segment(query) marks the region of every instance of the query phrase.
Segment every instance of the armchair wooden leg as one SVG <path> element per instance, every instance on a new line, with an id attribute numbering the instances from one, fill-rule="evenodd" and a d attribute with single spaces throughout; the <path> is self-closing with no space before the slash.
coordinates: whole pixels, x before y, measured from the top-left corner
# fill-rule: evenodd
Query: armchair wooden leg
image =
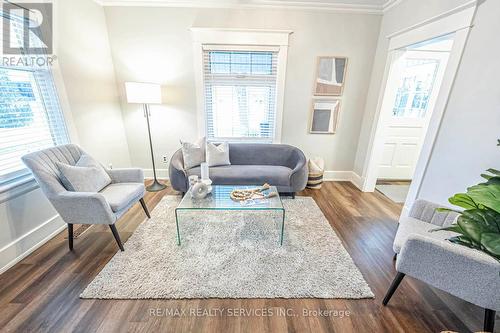
<path id="1" fill-rule="evenodd" d="M 483 331 L 488 332 L 494 332 L 495 319 L 496 315 L 496 311 L 494 310 L 489 309 L 485 309 L 484 326 L 484 327 Z"/>
<path id="2" fill-rule="evenodd" d="M 401 282 L 405 276 L 405 274 L 403 273 L 398 272 L 395 278 L 391 284 L 384 298 L 382 303 L 384 306 L 387 305 L 389 301 Z"/>
<path id="3" fill-rule="evenodd" d="M 73 251 L 73 224 L 69 224 L 69 222 L 67 227 L 68 233 L 68 240 L 69 250 L 72 251 Z"/>
<path id="4" fill-rule="evenodd" d="M 115 225 L 113 224 L 108 226 L 110 227 L 110 228 L 117 243 L 121 251 L 124 251 L 124 248 L 122 243 L 118 232 Z"/>
<path id="5" fill-rule="evenodd" d="M 151 218 L 149 211 L 144 200 L 144 198 L 141 198 L 140 201 L 141 205 L 144 210 L 146 215 L 147 215 L 148 218 Z"/>

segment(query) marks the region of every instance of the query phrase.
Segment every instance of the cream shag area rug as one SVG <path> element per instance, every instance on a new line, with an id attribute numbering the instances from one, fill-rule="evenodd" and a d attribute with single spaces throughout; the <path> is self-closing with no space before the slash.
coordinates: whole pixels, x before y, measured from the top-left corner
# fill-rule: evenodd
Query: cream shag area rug
<path id="1" fill-rule="evenodd" d="M 372 298 L 374 295 L 326 219 L 312 198 L 303 197 L 282 200 L 286 211 L 284 246 L 279 246 L 281 212 L 210 212 L 180 213 L 181 247 L 176 244 L 176 228 L 174 211 L 180 200 L 177 196 L 166 196 L 153 211 L 152 218 L 141 224 L 125 245 L 125 252 L 118 252 L 83 292 L 80 298 L 114 299 L 246 298 Z"/>

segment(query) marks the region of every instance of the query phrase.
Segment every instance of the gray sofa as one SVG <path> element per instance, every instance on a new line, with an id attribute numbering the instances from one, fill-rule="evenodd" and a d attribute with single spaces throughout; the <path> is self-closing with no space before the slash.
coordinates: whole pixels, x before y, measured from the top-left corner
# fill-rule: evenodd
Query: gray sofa
<path id="1" fill-rule="evenodd" d="M 214 185 L 260 185 L 266 183 L 276 186 L 280 193 L 290 193 L 293 197 L 295 193 L 305 188 L 308 176 L 307 161 L 301 149 L 289 145 L 275 144 L 255 144 L 231 143 L 229 149 L 231 166 L 210 167 L 210 178 Z M 180 148 L 173 156 L 170 162 L 169 172 L 171 185 L 175 190 L 186 193 L 188 189 L 188 177 L 192 175 L 201 175 L 200 166 L 185 170 L 182 152 Z"/>

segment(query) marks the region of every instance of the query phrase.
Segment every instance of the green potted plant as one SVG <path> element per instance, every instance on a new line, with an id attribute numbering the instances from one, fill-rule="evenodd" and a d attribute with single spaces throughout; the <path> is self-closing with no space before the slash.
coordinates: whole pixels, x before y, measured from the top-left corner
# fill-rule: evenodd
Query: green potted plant
<path id="1" fill-rule="evenodd" d="M 500 261 L 500 170 L 488 169 L 486 174 L 481 175 L 486 181 L 468 188 L 466 193 L 459 193 L 449 198 L 449 202 L 464 209 L 463 211 L 444 208 L 439 208 L 438 211 L 456 211 L 459 215 L 455 223 L 447 227 L 435 230 L 444 230 L 456 232 L 458 235 L 449 239 L 451 242 L 479 250 L 484 252 Z M 497 144 L 500 146 L 500 139 Z"/>

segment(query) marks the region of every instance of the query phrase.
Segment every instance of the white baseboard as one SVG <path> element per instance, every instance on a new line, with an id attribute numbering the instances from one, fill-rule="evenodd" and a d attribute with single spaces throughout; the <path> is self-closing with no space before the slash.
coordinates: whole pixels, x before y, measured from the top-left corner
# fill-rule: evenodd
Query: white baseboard
<path id="1" fill-rule="evenodd" d="M 362 178 L 353 171 L 324 171 L 324 181 L 349 181 L 354 184 L 357 188 L 361 189 L 362 182 Z M 157 178 L 164 180 L 168 180 L 169 178 L 168 169 L 156 169 Z M 153 173 L 152 169 L 144 169 L 145 179 L 153 179 Z"/>
<path id="2" fill-rule="evenodd" d="M 353 171 L 351 175 L 352 176 L 351 181 L 357 188 L 363 191 L 362 186 L 363 188 L 363 178 Z"/>
<path id="3" fill-rule="evenodd" d="M 326 181 L 350 181 L 351 179 L 351 171 L 325 171 L 324 173 L 323 180 Z"/>
<path id="4" fill-rule="evenodd" d="M 164 180 L 168 180 L 169 178 L 169 176 L 168 169 L 159 169 L 157 168 L 156 170 L 157 178 Z M 153 170 L 151 169 L 143 169 L 144 173 L 145 179 L 153 179 Z"/>
<path id="5" fill-rule="evenodd" d="M 25 234 L 0 249 L 0 275 L 4 272 L 26 257 L 59 233 L 67 226 L 62 220 L 59 215 L 56 215 Z"/>
<path id="6" fill-rule="evenodd" d="M 360 176 L 358 175 L 353 171 L 325 171 L 324 174 L 324 181 L 348 181 L 354 184 L 357 188 L 361 189 L 362 180 Z"/>

